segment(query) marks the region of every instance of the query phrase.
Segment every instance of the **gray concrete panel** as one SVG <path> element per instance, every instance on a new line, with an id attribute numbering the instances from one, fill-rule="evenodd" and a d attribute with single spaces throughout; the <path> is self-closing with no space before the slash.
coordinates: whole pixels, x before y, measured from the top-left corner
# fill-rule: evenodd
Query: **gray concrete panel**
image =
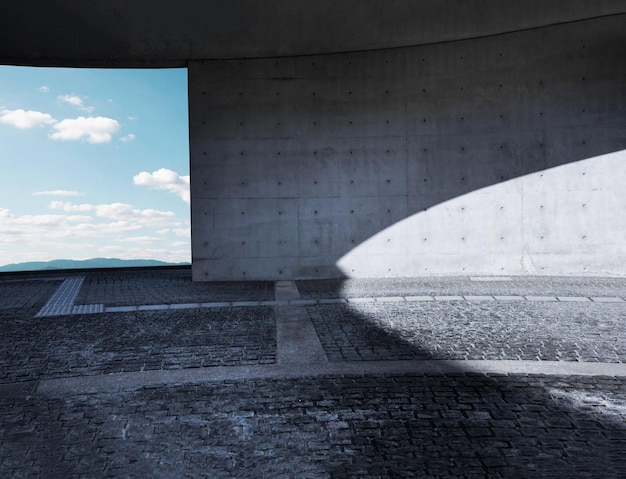
<path id="1" fill-rule="evenodd" d="M 193 193 L 202 198 L 295 198 L 298 193 L 298 164 L 302 154 L 299 144 L 293 140 L 277 139 L 249 140 L 220 139 L 209 142 L 202 142 L 193 146 L 192 156 L 200 157 L 203 161 L 191 164 L 191 173 L 194 177 L 194 185 L 199 187 Z M 275 164 L 275 168 L 267 169 L 268 163 Z"/>
<path id="2" fill-rule="evenodd" d="M 288 138 L 292 135 L 290 126 L 296 120 L 294 96 L 295 84 L 293 79 L 278 80 L 264 79 L 239 79 L 235 82 L 224 80 L 200 85 L 198 99 L 190 97 L 190 101 L 197 101 L 201 108 L 198 112 L 205 120 L 190 131 L 191 138 L 209 135 L 214 138 Z"/>
<path id="3" fill-rule="evenodd" d="M 225 201 L 211 201 L 205 210 L 194 210 L 192 220 L 196 226 L 198 232 L 192 241 L 192 246 L 195 252 L 209 258 L 238 257 L 272 257 L 279 258 L 285 255 L 297 255 L 297 227 L 298 209 L 297 200 L 273 199 L 258 199 L 229 199 Z M 204 222 L 203 218 L 210 218 L 210 222 Z"/>
<path id="4" fill-rule="evenodd" d="M 404 135 L 405 130 L 404 115 L 404 82 L 402 78 L 336 78 L 330 77 L 325 79 L 315 78 L 297 81 L 298 94 L 295 107 L 297 112 L 306 112 L 306 115 L 298 115 L 296 132 L 297 136 L 311 136 L 329 138 L 373 137 Z"/>
<path id="5" fill-rule="evenodd" d="M 372 197 L 406 195 L 406 167 L 404 138 L 391 137 L 366 138 L 336 138 L 308 139 L 302 143 L 302 151 L 307 153 L 300 157 L 298 180 L 298 190 L 300 198 L 338 197 L 371 196 Z"/>
<path id="6" fill-rule="evenodd" d="M 338 257 L 353 249 L 359 245 L 359 235 L 364 234 L 370 237 L 376 234 L 387 226 L 403 219 L 406 215 L 406 196 L 373 196 L 340 199 L 336 198 L 304 198 L 300 200 L 300 207 L 298 237 L 299 241 L 300 255 L 304 257 L 334 255 Z M 390 238 L 385 239 L 385 250 L 389 252 L 399 246 L 400 238 L 395 236 L 392 247 Z"/>
<path id="7" fill-rule="evenodd" d="M 285 278 L 290 278 L 299 277 L 299 258 L 295 256 L 291 257 L 269 258 L 250 258 L 234 257 L 231 255 L 218 258 L 206 258 L 198 254 L 197 259 L 194 259 L 193 276 L 193 281 L 213 281 L 217 278 L 221 278 L 225 280 L 231 281 L 235 279 L 245 281 L 260 277 Z"/>

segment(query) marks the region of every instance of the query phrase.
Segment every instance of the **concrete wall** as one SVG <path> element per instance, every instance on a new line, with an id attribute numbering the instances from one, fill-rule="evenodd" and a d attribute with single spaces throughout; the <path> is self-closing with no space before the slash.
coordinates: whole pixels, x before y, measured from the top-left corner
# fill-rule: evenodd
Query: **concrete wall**
<path id="1" fill-rule="evenodd" d="M 195 280 L 214 280 L 461 274 L 626 274 L 626 56 L 626 24 L 623 15 L 476 39 L 358 53 L 247 60 L 191 62 L 189 70 L 193 274 Z"/>

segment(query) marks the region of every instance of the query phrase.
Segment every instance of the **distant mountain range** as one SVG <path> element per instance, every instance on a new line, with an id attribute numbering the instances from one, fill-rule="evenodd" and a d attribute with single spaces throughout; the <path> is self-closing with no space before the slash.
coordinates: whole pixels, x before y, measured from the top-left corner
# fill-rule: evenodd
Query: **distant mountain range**
<path id="1" fill-rule="evenodd" d="M 171 263 L 154 260 L 125 260 L 114 258 L 96 258 L 85 260 L 64 260 L 62 259 L 45 262 L 27 262 L 0 266 L 0 272 L 36 271 L 45 270 L 84 269 L 115 268 L 143 267 L 166 266 L 179 266 L 188 265 L 191 263 Z"/>

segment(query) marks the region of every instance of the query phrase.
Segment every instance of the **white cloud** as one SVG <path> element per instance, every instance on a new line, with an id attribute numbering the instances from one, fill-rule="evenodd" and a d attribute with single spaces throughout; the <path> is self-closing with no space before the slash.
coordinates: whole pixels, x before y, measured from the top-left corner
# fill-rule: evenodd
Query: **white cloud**
<path id="1" fill-rule="evenodd" d="M 188 228 L 175 228 L 173 231 L 176 236 L 183 237 L 191 237 L 191 228 L 187 227 Z"/>
<path id="2" fill-rule="evenodd" d="M 166 223 L 176 216 L 173 212 L 150 209 L 139 210 L 134 208 L 130 205 L 122 203 L 114 203 L 112 204 L 106 204 L 96 205 L 95 210 L 97 216 L 106 218 L 124 220 L 130 220 L 152 225 Z"/>
<path id="3" fill-rule="evenodd" d="M 49 87 L 44 85 L 44 86 L 39 87 L 38 90 L 43 93 L 47 93 L 51 90 L 50 89 Z"/>
<path id="4" fill-rule="evenodd" d="M 185 202 L 190 203 L 190 191 L 189 187 L 190 181 L 190 176 L 181 176 L 177 173 L 168 169 L 162 168 L 151 173 L 145 172 L 141 172 L 133 177 L 133 181 L 135 185 L 146 186 L 157 189 L 165 190 L 176 194 L 182 198 Z"/>
<path id="5" fill-rule="evenodd" d="M 170 245 L 174 247 L 184 247 L 189 245 L 189 242 L 183 241 L 174 241 L 176 242 L 171 242 Z"/>
<path id="6" fill-rule="evenodd" d="M 177 220 L 173 213 L 148 209 L 143 210 L 121 203 L 97 205 L 87 204 L 76 204 L 60 201 L 51 201 L 50 207 L 54 212 L 47 214 L 23 215 L 15 215 L 5 208 L 0 208 L 0 255 L 4 263 L 30 261 L 38 259 L 45 260 L 67 257 L 69 252 L 73 259 L 107 256 L 111 253 L 115 256 L 129 259 L 136 258 L 157 259 L 175 262 L 190 261 L 190 246 L 188 242 L 181 242 L 173 246 L 171 236 L 162 236 L 157 232 L 163 229 L 171 230 L 183 227 L 184 222 Z"/>
<path id="7" fill-rule="evenodd" d="M 48 208 L 52 210 L 61 210 L 67 212 L 94 212 L 96 217 L 128 222 L 142 226 L 158 227 L 161 226 L 177 226 L 181 223 L 175 220 L 175 213 L 170 211 L 162 211 L 151 209 L 146 209 L 142 210 L 134 208 L 128 204 L 122 203 L 100 204 L 96 205 L 88 204 L 76 204 L 69 202 L 57 201 L 53 201 L 49 204 Z"/>
<path id="8" fill-rule="evenodd" d="M 118 241 L 123 242 L 128 242 L 133 243 L 148 244 L 163 240 L 161 238 L 150 236 L 139 236 L 137 237 L 133 237 L 123 238 Z"/>
<path id="9" fill-rule="evenodd" d="M 30 226 L 51 226 L 56 227 L 65 224 L 88 222 L 92 221 L 92 217 L 81 215 L 25 215 L 13 219 L 14 224 Z"/>
<path id="10" fill-rule="evenodd" d="M 56 131 L 48 136 L 55 140 L 78 140 L 85 137 L 90 144 L 111 142 L 112 135 L 122 127 L 117 120 L 105 117 L 81 117 L 74 119 L 66 119 L 57 123 L 52 127 Z"/>
<path id="11" fill-rule="evenodd" d="M 77 107 L 83 107 L 83 101 L 80 97 L 73 95 L 59 95 L 58 98 L 61 102 L 69 103 L 70 104 Z"/>
<path id="12" fill-rule="evenodd" d="M 90 204 L 74 204 L 70 202 L 57 201 L 55 200 L 49 204 L 48 208 L 54 210 L 62 210 L 68 212 L 81 211 L 85 212 L 89 211 L 93 211 L 95 207 Z"/>
<path id="13" fill-rule="evenodd" d="M 5 110 L 0 111 L 0 123 L 8 124 L 20 129 L 27 129 L 40 125 L 53 124 L 57 122 L 50 114 L 30 110 L 26 111 L 22 109 L 12 110 L 3 109 Z"/>
<path id="14" fill-rule="evenodd" d="M 33 193 L 33 195 L 38 196 L 80 196 L 84 195 L 84 193 L 76 191 L 62 190 L 53 190 L 49 191 L 42 191 Z"/>
<path id="15" fill-rule="evenodd" d="M 125 142 L 131 142 L 135 140 L 136 139 L 136 135 L 131 133 L 127 135 L 121 138 L 120 137 L 120 141 Z"/>
<path id="16" fill-rule="evenodd" d="M 82 223 L 73 228 L 69 228 L 66 233 L 71 237 L 75 238 L 77 237 L 81 238 L 90 237 L 100 239 L 104 237 L 132 231 L 137 231 L 143 228 L 143 225 L 131 223 L 126 221 L 116 221 L 118 222 L 102 223 Z"/>
<path id="17" fill-rule="evenodd" d="M 89 106 L 90 107 L 85 106 L 83 99 L 76 95 L 59 95 L 58 98 L 62 103 L 66 103 L 88 112 L 90 113 L 96 108 Z"/>

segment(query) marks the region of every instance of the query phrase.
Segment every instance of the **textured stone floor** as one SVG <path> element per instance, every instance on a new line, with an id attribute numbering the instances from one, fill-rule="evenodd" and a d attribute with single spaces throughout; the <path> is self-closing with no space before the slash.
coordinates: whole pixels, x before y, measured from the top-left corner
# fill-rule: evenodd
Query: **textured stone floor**
<path id="1" fill-rule="evenodd" d="M 433 278 L 274 283 L 191 283 L 189 269 L 132 271 L 128 270 L 0 276 L 0 478 L 181 478 L 292 478 L 497 477 L 506 478 L 567 477 L 626 478 L 626 280 L 613 278 Z M 40 315 L 52 297 L 71 306 L 66 314 Z M 67 278 L 80 278 L 78 290 L 64 299 L 57 294 Z M 94 314 L 77 313 L 73 305 L 104 305 Z"/>

